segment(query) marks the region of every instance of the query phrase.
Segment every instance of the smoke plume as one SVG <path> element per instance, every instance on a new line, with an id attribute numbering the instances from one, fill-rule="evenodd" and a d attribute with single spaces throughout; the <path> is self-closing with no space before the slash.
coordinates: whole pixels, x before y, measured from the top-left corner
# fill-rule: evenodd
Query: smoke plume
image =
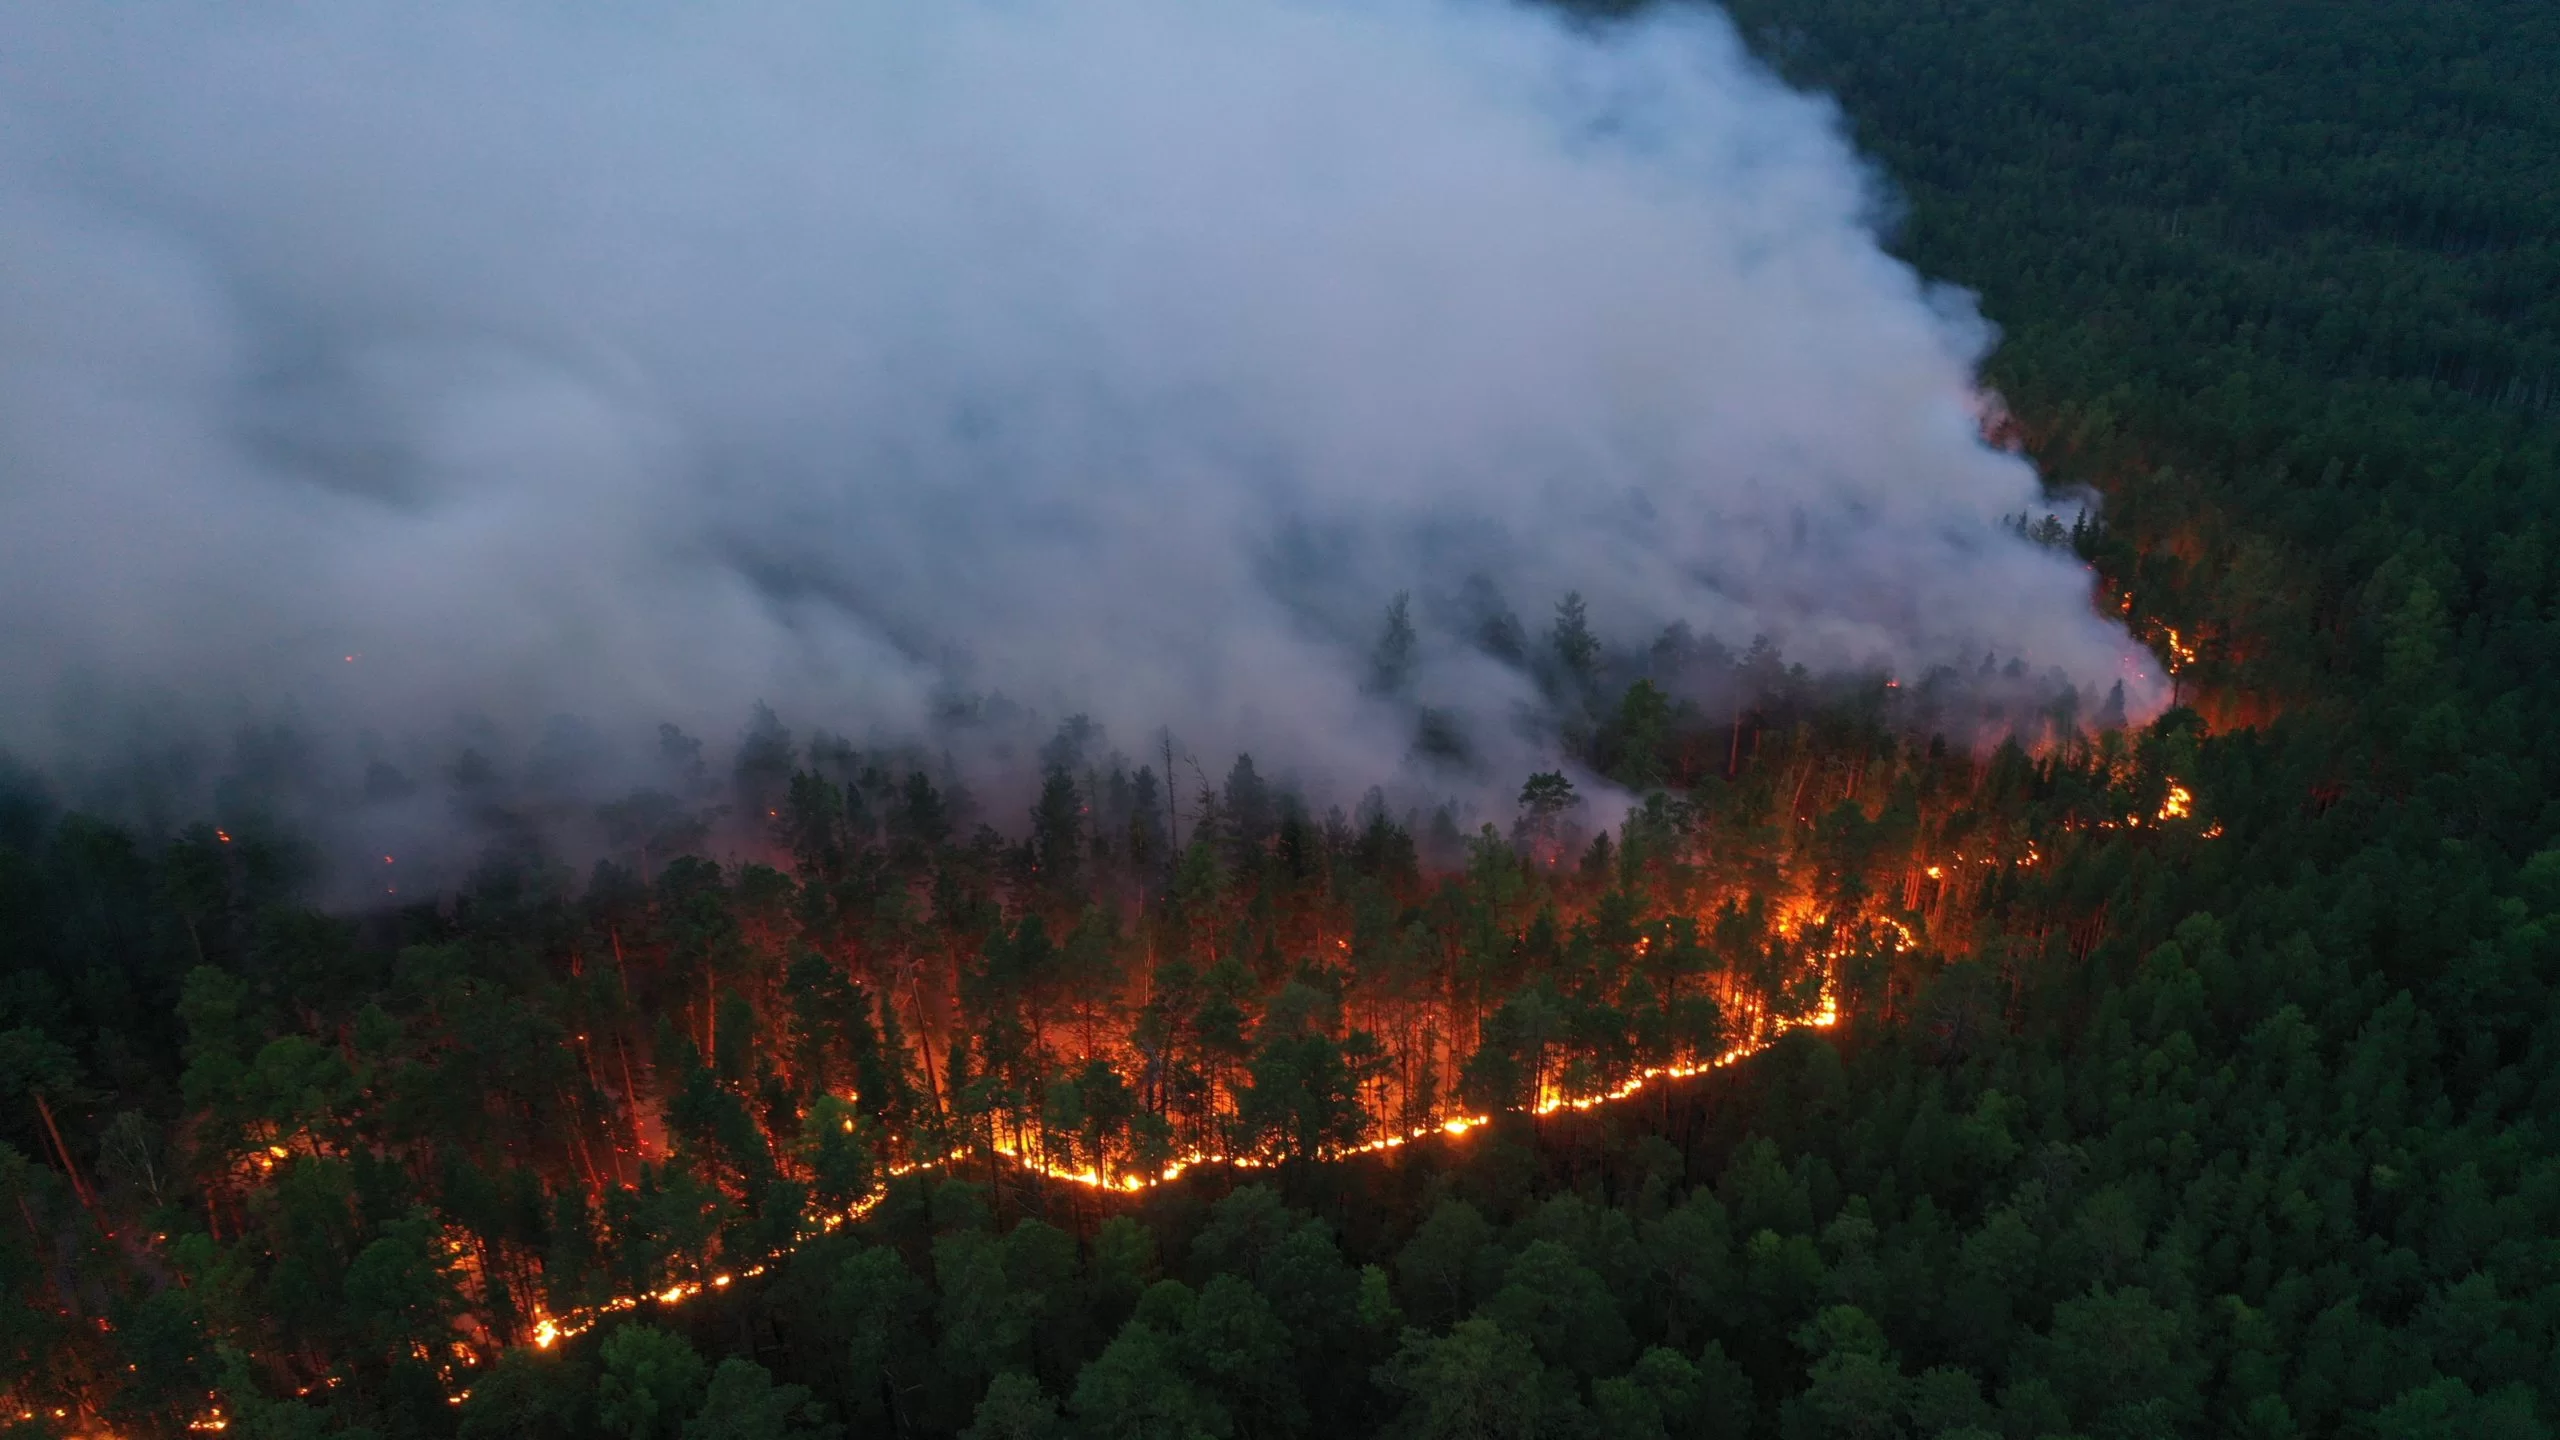
<path id="1" fill-rule="evenodd" d="M 474 725 L 530 737 L 574 714 L 616 745 L 667 720 L 726 737 L 753 702 L 858 737 L 929 737 L 970 704 L 1093 718 L 1133 752 L 1162 724 L 1205 757 L 1245 749 L 1309 790 L 1346 793 L 1413 768 L 1417 715 L 1449 727 L 1500 784 L 1554 762 L 1536 653 L 1559 596 L 1579 590 L 1601 639 L 1634 655 L 1674 621 L 1740 649 L 1763 634 L 1813 671 L 1979 674 L 1989 658 L 2094 712 L 2118 681 L 2137 719 L 2162 700 L 2146 654 L 2092 612 L 2083 568 L 2000 524 L 2046 504 L 2029 465 L 1980 441 L 1973 370 L 1990 338 L 1965 295 L 1929 285 L 1879 247 L 1875 189 L 1828 104 L 1778 84 L 1707 11 L 1597 29 L 1490 0 L 934 0 L 933 4 L 245 3 L 150 10 L 75 0 L 0 10 L 0 728 L 0 746 L 61 757 L 151 723 L 218 727 L 281 717 L 391 754 Z M 1412 634 L 1381 659 L 1382 617 L 1403 593 Z"/>

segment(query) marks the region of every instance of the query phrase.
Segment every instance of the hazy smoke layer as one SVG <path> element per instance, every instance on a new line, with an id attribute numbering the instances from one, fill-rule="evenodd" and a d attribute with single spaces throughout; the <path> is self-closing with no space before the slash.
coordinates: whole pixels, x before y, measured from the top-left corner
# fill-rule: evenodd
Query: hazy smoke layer
<path id="1" fill-rule="evenodd" d="M 995 692 L 1048 717 L 1088 710 L 1129 747 L 1166 722 L 1209 755 L 1246 747 L 1313 787 L 1365 785 L 1405 763 L 1420 704 L 1460 717 L 1502 761 L 1539 759 L 1514 720 L 1537 688 L 1482 642 L 1489 596 L 1518 609 L 1534 642 L 1559 594 L 1579 588 L 1603 637 L 1636 647 L 1670 621 L 1817 666 L 1978 667 L 1990 653 L 2098 694 L 2124 679 L 2137 717 L 2159 700 L 2138 648 L 2090 612 L 2086 574 L 1996 524 L 2039 503 L 2030 468 L 1977 442 L 1970 374 L 1986 333 L 1963 297 L 1929 289 L 1877 247 L 1867 182 L 1825 105 L 1772 82 L 1711 15 L 1584 33 L 1532 9 L 1412 0 L 849 0 L 835 4 L 246 3 L 150 9 L 76 0 L 0 8 L 0 742 L 46 754 L 93 730 L 104 705 L 161 695 L 208 719 L 273 712 L 379 733 L 449 725 L 464 710 L 527 729 L 566 711 L 612 726 L 671 719 L 727 735 L 753 699 L 854 735 L 918 732 L 950 694 Z M 1419 636 L 1409 677 L 1383 694 L 1371 658 L 1390 597 L 1410 589 Z"/>

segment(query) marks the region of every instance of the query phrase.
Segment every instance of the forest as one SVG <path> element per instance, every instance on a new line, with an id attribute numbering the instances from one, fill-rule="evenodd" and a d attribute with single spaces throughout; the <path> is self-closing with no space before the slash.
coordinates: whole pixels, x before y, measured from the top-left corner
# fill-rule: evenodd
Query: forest
<path id="1" fill-rule="evenodd" d="M 244 736 L 215 816 L 160 832 L 68 808 L 36 770 L 0 767 L 0 1421 L 10 1435 L 757 1440 L 818 1436 L 1273 1437 L 2547 1437 L 2560 1406 L 2560 601 L 2560 11 L 2501 0 L 2251 5 L 1733 0 L 1744 33 L 1789 80 L 1830 93 L 1895 199 L 1897 252 L 1984 297 L 2009 439 L 2103 506 L 2036 539 L 2075 552 L 2177 680 L 2177 705 L 2144 727 L 2058 722 L 1989 751 L 1940 732 L 1926 677 L 1815 678 L 1771 650 L 1674 632 L 1627 654 L 1600 645 L 1578 595 L 1505 632 L 1566 714 L 1575 761 L 1641 801 L 1605 826 L 1561 770 L 1505 779 L 1501 823 L 1298 795 L 1236 756 L 1064 722 L 1040 752 L 1034 802 L 999 812 L 926 750 L 863 747 L 759 707 L 732 744 L 661 731 L 665 783 L 605 809 L 613 854 L 572 871 L 484 758 L 423 778 L 496 844 L 456 893 L 320 906 L 308 846 L 271 804 L 293 737 Z"/>

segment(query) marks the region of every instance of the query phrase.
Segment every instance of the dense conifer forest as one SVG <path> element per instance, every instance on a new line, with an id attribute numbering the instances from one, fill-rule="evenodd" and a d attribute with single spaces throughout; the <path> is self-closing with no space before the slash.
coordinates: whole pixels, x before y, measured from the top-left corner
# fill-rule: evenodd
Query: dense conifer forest
<path id="1" fill-rule="evenodd" d="M 1027 813 L 999 813 L 924 751 L 867 749 L 761 710 L 734 750 L 665 730 L 666 785 L 608 808 L 609 858 L 572 873 L 485 765 L 427 779 L 498 842 L 458 894 L 319 908 L 302 839 L 269 806 L 289 744 L 244 745 L 216 817 L 166 834 L 65 808 L 35 771 L 0 771 L 0 1422 L 13 1435 L 772 1440 L 794 1436 L 1145 1437 L 2547 1437 L 2560 1412 L 2560 518 L 2560 10 L 2498 0 L 2123 6 L 2084 0 L 1733 0 L 1735 19 L 1781 74 L 1832 94 L 1893 199 L 1898 252 L 1984 298 L 2007 431 L 2059 483 L 2094 488 L 2102 517 L 2036 537 L 2075 550 L 2177 679 L 2179 704 L 2136 730 L 2064 723 L 1986 751 L 1941 733 L 1920 678 L 1815 679 L 1776 653 L 1673 632 L 1638 652 L 1602 646 L 1577 596 L 1502 625 L 1590 767 L 1643 800 L 1606 828 L 1561 772 L 1524 776 L 1500 824 L 1294 795 L 1242 757 L 1060 725 Z M 1749 703 L 1723 714 L 1672 699 L 1704 674 Z"/>

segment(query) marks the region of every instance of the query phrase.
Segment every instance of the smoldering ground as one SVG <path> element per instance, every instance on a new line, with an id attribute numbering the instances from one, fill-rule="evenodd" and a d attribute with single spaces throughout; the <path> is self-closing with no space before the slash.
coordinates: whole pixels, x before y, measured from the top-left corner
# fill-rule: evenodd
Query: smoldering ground
<path id="1" fill-rule="evenodd" d="M 1878 245 L 1874 188 L 1826 103 L 1771 80 L 1711 11 L 1598 28 L 1492 0 L 985 0 L 719 5 L 250 3 L 153 13 L 81 0 L 0 12 L 0 744 L 57 767 L 282 719 L 351 777 L 430 773 L 475 732 L 530 747 L 555 715 L 583 716 L 600 786 L 647 770 L 661 720 L 725 740 L 753 701 L 866 740 L 927 738 L 963 696 L 1048 718 L 1087 712 L 1133 749 L 1162 724 L 1204 756 L 1249 749 L 1313 794 L 1414 775 L 1417 716 L 1454 729 L 1496 788 L 1553 763 L 1552 686 L 1487 636 L 1541 634 L 1557 596 L 1579 590 L 1602 637 L 1633 654 L 1674 621 L 1740 648 L 1762 634 L 1816 672 L 1980 673 L 1985 656 L 2091 712 L 2119 681 L 2137 718 L 2162 700 L 2148 656 L 2092 609 L 2081 567 L 1998 524 L 2042 503 L 2030 467 L 1978 440 L 1972 370 L 1990 338 L 1964 295 L 1928 286 Z M 1381 615 L 1408 592 L 1412 642 L 1381 684 Z"/>

